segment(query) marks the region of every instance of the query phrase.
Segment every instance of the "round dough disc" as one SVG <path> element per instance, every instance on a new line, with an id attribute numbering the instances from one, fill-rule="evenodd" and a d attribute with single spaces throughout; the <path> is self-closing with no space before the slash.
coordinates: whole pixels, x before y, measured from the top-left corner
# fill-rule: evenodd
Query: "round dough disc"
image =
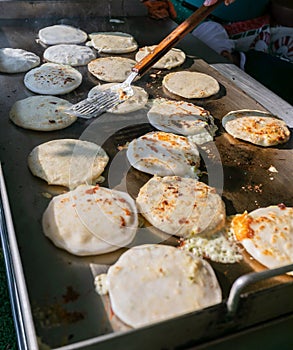
<path id="1" fill-rule="evenodd" d="M 176 48 L 173 48 L 165 54 L 161 59 L 152 66 L 152 68 L 161 69 L 171 69 L 182 65 L 185 61 L 186 57 L 185 53 L 181 50 Z M 155 49 L 156 45 L 152 45 L 154 46 L 146 46 L 142 48 L 141 47 L 135 56 L 135 60 L 138 62 L 140 61 L 151 52 Z"/>
<path id="2" fill-rule="evenodd" d="M 51 63 L 46 63 L 38 67 L 33 69 L 26 73 L 24 79 L 24 83 L 27 88 L 32 91 L 39 94 L 50 95 L 60 95 L 68 93 L 74 90 L 81 84 L 82 80 L 82 76 L 80 72 L 74 68 L 67 65 L 62 65 Z"/>
<path id="3" fill-rule="evenodd" d="M 46 61 L 64 65 L 77 66 L 87 65 L 90 61 L 96 58 L 96 55 L 90 47 L 72 44 L 58 44 L 60 45 L 49 46 L 44 52 L 43 56 Z"/>
<path id="4" fill-rule="evenodd" d="M 138 110 L 142 108 L 147 104 L 148 100 L 148 94 L 143 88 L 136 86 L 132 86 L 133 91 L 133 95 L 124 101 L 124 102 L 117 105 L 113 108 L 109 109 L 108 112 L 120 114 L 124 114 L 132 112 Z M 107 83 L 105 84 L 96 86 L 89 91 L 88 97 L 92 97 L 94 96 L 96 92 L 105 90 L 110 88 L 116 84 L 114 83 Z"/>
<path id="5" fill-rule="evenodd" d="M 284 121 L 269 113 L 255 110 L 240 110 L 236 111 L 232 111 L 223 117 L 222 124 L 226 131 L 231 135 L 236 138 L 253 143 L 254 144 L 266 147 L 284 143 L 288 141 L 290 137 L 290 131 L 285 122 Z"/>
<path id="6" fill-rule="evenodd" d="M 220 303 L 222 299 L 221 289 L 213 270 L 207 261 L 196 257 L 180 249 L 171 246 L 150 244 L 133 247 L 121 255 L 117 262 L 110 267 L 107 276 L 109 294 L 112 310 L 123 322 L 132 327 L 136 328 L 208 307 Z"/>
<path id="7" fill-rule="evenodd" d="M 40 64 L 40 57 L 35 54 L 31 52 L 22 49 L 4 48 L 0 48 L 0 72 L 7 73 L 15 73 L 26 72 Z"/>
<path id="8" fill-rule="evenodd" d="M 225 206 L 220 196 L 216 193 L 215 189 L 199 181 L 189 178 L 184 178 L 177 176 L 169 176 L 161 177 L 155 176 L 146 183 L 140 190 L 136 200 L 137 206 L 141 214 L 155 227 L 169 234 L 180 236 L 186 238 L 200 233 L 211 234 L 222 228 L 225 222 L 226 215 L 225 212 Z"/>
<path id="9" fill-rule="evenodd" d="M 198 148 L 193 142 L 189 141 L 186 137 L 158 131 L 148 133 L 130 142 L 127 149 L 127 157 L 131 165 L 135 168 L 149 174 L 162 176 L 173 175 L 183 176 L 196 178 L 197 176 L 196 172 L 199 165 L 200 159 Z"/>
<path id="10" fill-rule="evenodd" d="M 44 234 L 57 246 L 75 255 L 92 255 L 101 254 L 116 250 L 126 246 L 133 240 L 137 229 L 138 222 L 135 204 L 132 198 L 126 193 L 98 186 L 80 185 L 74 190 L 55 197 L 51 200 L 43 215 L 42 222 Z"/>
<path id="11" fill-rule="evenodd" d="M 100 32 L 96 33 L 93 33 L 89 35 L 91 42 L 90 42 L 93 47 L 101 53 L 105 53 L 120 54 L 132 52 L 136 50 L 138 46 L 135 40 L 132 35 L 126 33 L 118 32 Z"/>
<path id="12" fill-rule="evenodd" d="M 79 44 L 84 43 L 87 39 L 87 33 L 79 29 L 72 26 L 66 25 L 53 25 L 40 29 L 38 35 L 41 42 L 48 45 L 65 44 Z"/>
<path id="13" fill-rule="evenodd" d="M 214 123 L 214 119 L 208 111 L 201 107 L 188 102 L 163 99 L 159 98 L 154 100 L 151 109 L 148 111 L 147 116 L 150 123 L 152 125 L 159 130 L 167 132 L 172 132 L 187 136 L 196 136 L 197 144 L 212 141 L 217 129 L 216 125 Z"/>
<path id="14" fill-rule="evenodd" d="M 10 119 L 17 125 L 23 128 L 28 129 L 42 131 L 50 131 L 62 129 L 67 127 L 76 121 L 77 117 L 69 114 L 63 111 L 71 107 L 72 103 L 54 96 L 32 96 L 25 99 L 17 101 L 12 107 L 10 111 Z"/>
<path id="15" fill-rule="evenodd" d="M 114 57 L 111 56 L 107 57 L 98 58 L 92 61 L 88 64 L 88 68 L 89 72 L 99 79 L 106 82 L 122 82 L 130 75 L 132 67 L 137 63 L 133 60 L 128 58 L 120 57 Z"/>
<path id="16" fill-rule="evenodd" d="M 91 142 L 72 139 L 60 139 L 50 141 L 39 145 L 34 148 L 29 155 L 28 160 L 28 164 L 31 171 L 34 175 L 41 178 L 51 185 L 58 185 L 65 186 L 72 189 L 80 184 L 86 183 L 91 184 L 101 175 L 108 162 L 109 158 L 105 151 L 99 146 Z"/>
<path id="17" fill-rule="evenodd" d="M 198 98 L 206 98 L 211 96 L 219 92 L 220 88 L 218 81 L 214 78 L 209 75 L 202 73 L 187 71 L 180 71 L 178 72 L 170 73 L 165 76 L 162 83 L 163 87 L 167 89 L 169 92 L 181 97 L 189 99 Z"/>

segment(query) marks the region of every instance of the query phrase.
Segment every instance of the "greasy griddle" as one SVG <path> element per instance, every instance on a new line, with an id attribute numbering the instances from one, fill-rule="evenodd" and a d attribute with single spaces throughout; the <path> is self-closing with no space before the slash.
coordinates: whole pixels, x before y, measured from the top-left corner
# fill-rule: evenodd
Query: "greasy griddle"
<path id="1" fill-rule="evenodd" d="M 134 349 L 141 338 L 147 339 L 139 348 L 157 348 L 179 345 L 186 346 L 201 343 L 213 338 L 292 312 L 293 306 L 289 296 L 293 288 L 292 277 L 282 276 L 259 282 L 247 288 L 247 298 L 243 299 L 236 319 L 230 320 L 225 317 L 225 304 L 155 325 L 114 337 L 111 322 L 100 298 L 94 290 L 93 278 L 89 265 L 95 264 L 108 266 L 116 260 L 123 250 L 102 256 L 79 258 L 57 248 L 42 234 L 41 217 L 50 200 L 50 196 L 61 193 L 66 189 L 56 186 L 49 186 L 31 174 L 27 166 L 27 156 L 34 147 L 48 140 L 66 138 L 80 138 L 97 142 L 107 136 L 103 146 L 112 160 L 117 155 L 119 147 L 136 137 L 154 129 L 147 122 L 146 109 L 119 117 L 109 113 L 91 121 L 81 119 L 66 129 L 52 132 L 35 132 L 19 128 L 9 121 L 9 110 L 14 102 L 34 94 L 23 86 L 23 74 L 1 74 L 1 141 L 0 154 L 26 283 L 36 332 L 43 342 L 54 348 L 100 336 L 100 347 Z M 202 169 L 208 168 L 208 175 L 204 175 L 202 180 L 216 187 L 223 197 L 228 216 L 246 210 L 250 211 L 262 206 L 283 203 L 288 206 L 293 206 L 293 189 L 290 183 L 293 171 L 292 138 L 284 145 L 268 148 L 258 147 L 235 139 L 225 133 L 221 125 L 221 118 L 230 111 L 243 108 L 265 110 L 264 108 L 208 64 L 223 60 L 193 37 L 189 36 L 176 46 L 183 49 L 188 55 L 184 65 L 171 71 L 186 69 L 207 73 L 216 78 L 221 86 L 220 92 L 211 98 L 191 101 L 209 110 L 214 117 L 218 130 L 214 145 L 205 145 L 199 149 L 203 158 Z M 74 18 L 60 22 L 77 26 L 89 33 L 96 31 L 124 31 L 132 34 L 137 40 L 140 47 L 157 43 L 173 29 L 174 25 L 171 21 L 154 21 L 146 17 L 123 18 L 123 23 L 111 22 L 105 17 L 88 21 Z M 23 48 L 41 56 L 45 48 L 36 42 L 38 30 L 44 26 L 55 24 L 54 20 L 35 20 L 2 21 L 0 37 L 1 47 Z M 227 298 L 232 284 L 241 275 L 255 271 L 262 271 L 263 267 L 244 253 L 244 261 L 233 265 L 212 263 L 222 288 L 224 302 Z M 174 97 L 166 94 L 161 87 L 162 78 L 169 71 L 153 70 L 137 81 L 136 85 L 144 87 L 152 98 L 161 97 Z M 72 93 L 60 97 L 76 102 L 86 97 L 87 93 L 98 81 L 83 67 L 78 67 L 84 78 L 82 85 Z M 129 168 L 125 159 L 124 165 L 127 172 L 127 190 L 135 197 L 141 185 L 149 179 L 148 175 Z M 134 244 L 152 241 L 168 242 L 161 233 L 150 231 L 149 235 L 136 238 Z M 107 185 L 110 162 L 104 174 L 106 181 L 101 185 Z M 277 173 L 269 171 L 271 165 L 277 169 Z M 283 305 L 279 305 L 278 298 L 283 298 Z M 169 243 L 176 244 L 177 240 L 173 238 Z M 122 55 L 133 58 L 134 54 Z M 115 179 L 119 187 L 119 176 Z M 160 334 L 169 334 L 162 338 Z M 181 336 L 175 336 L 178 331 Z"/>

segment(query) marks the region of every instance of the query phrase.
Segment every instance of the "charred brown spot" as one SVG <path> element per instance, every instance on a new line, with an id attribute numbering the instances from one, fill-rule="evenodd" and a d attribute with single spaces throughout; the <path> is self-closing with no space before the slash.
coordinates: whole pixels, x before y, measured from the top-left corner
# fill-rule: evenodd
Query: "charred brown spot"
<path id="1" fill-rule="evenodd" d="M 125 221 L 124 217 L 120 216 L 120 226 L 125 227 L 126 225 L 126 221 Z"/>
<path id="2" fill-rule="evenodd" d="M 279 205 L 278 203 L 278 207 L 282 210 L 285 210 L 286 209 L 286 205 L 284 203 L 280 203 Z"/>
<path id="3" fill-rule="evenodd" d="M 92 188 L 85 191 L 86 194 L 94 194 L 98 191 L 100 187 L 97 185 L 96 186 Z"/>

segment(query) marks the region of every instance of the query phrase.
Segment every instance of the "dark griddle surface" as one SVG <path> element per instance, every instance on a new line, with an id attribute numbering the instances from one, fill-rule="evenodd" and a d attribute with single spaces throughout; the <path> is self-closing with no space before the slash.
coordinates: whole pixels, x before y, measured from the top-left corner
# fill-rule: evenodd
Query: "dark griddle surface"
<path id="1" fill-rule="evenodd" d="M 92 276 L 88 263 L 110 264 L 117 258 L 117 254 L 108 254 L 98 257 L 78 258 L 58 249 L 44 237 L 41 227 L 41 217 L 50 200 L 43 193 L 57 194 L 65 190 L 54 186 L 49 187 L 43 181 L 32 176 L 27 166 L 27 156 L 34 147 L 49 140 L 63 138 L 94 138 L 95 127 L 102 124 L 105 132 L 111 137 L 104 146 L 111 157 L 115 156 L 118 146 L 143 133 L 153 129 L 147 123 L 146 110 L 120 118 L 125 121 L 133 120 L 132 126 L 113 136 L 112 132 L 116 127 L 115 116 L 109 115 L 107 120 L 109 124 L 103 124 L 103 118 L 89 121 L 79 119 L 75 124 L 61 131 L 43 133 L 21 129 L 10 122 L 8 117 L 10 108 L 15 101 L 33 95 L 23 84 L 23 74 L 1 74 L 0 129 L 0 157 L 3 168 L 18 242 L 37 333 L 45 343 L 55 347 L 112 332 L 110 323 L 103 310 L 101 302 L 94 290 Z M 258 207 L 281 203 L 293 206 L 292 172 L 293 174 L 292 139 L 286 144 L 278 147 L 262 148 L 238 141 L 227 135 L 221 127 L 221 119 L 223 115 L 232 110 L 245 108 L 265 110 L 262 106 L 245 94 L 206 63 L 224 62 L 221 58 L 193 37 L 188 35 L 179 45 L 189 56 L 184 66 L 177 69 L 190 69 L 205 72 L 217 78 L 221 85 L 220 93 L 210 99 L 195 101 L 210 110 L 219 128 L 215 142 L 219 153 L 215 159 L 207 149 L 202 149 L 202 154 L 210 163 L 211 175 L 205 181 L 214 181 L 214 185 L 221 191 L 221 172 L 223 168 L 223 196 L 228 214 L 252 210 Z M 154 21 L 145 17 L 122 18 L 124 23 L 110 23 L 108 18 L 98 17 L 87 21 L 76 18 L 62 19 L 59 23 L 71 24 L 84 30 L 89 33 L 97 31 L 123 31 L 133 34 L 140 46 L 156 44 L 175 27 L 172 21 Z M 51 20 L 1 20 L 0 39 L 1 47 L 21 48 L 34 52 L 42 57 L 43 47 L 36 42 L 38 30 L 48 25 L 56 24 Z M 246 257 L 243 263 L 232 265 L 213 264 L 222 285 L 224 298 L 228 295 L 232 282 L 239 276 L 245 273 L 262 269 L 258 264 Z M 161 88 L 161 80 L 166 72 L 152 70 L 153 77 L 148 74 L 136 83 L 146 88 L 152 98 L 165 95 Z M 72 93 L 62 97 L 74 102 L 86 97 L 87 93 L 98 81 L 88 73 L 86 67 L 78 67 L 84 77 L 82 85 Z M 149 178 L 131 169 L 128 177 L 131 194 L 136 195 L 140 185 Z M 253 287 L 252 291 L 278 286 L 282 283 L 292 284 L 291 278 L 285 276 Z M 271 174 L 268 169 L 272 164 L 279 172 Z M 193 59 L 203 57 L 205 61 Z M 125 56 L 133 58 L 133 53 Z M 203 319 L 210 319 L 203 314 Z"/>

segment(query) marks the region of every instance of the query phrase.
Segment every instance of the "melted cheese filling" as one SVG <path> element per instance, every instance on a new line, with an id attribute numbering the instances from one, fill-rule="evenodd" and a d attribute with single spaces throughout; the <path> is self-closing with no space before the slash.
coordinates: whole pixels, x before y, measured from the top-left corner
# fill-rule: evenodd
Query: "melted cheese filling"
<path id="1" fill-rule="evenodd" d="M 243 258 L 241 253 L 241 249 L 235 241 L 232 231 L 229 229 L 230 225 L 227 225 L 225 229 L 216 233 L 209 237 L 200 236 L 195 236 L 191 238 L 184 240 L 180 248 L 186 250 L 198 257 L 207 258 L 214 262 L 229 264 L 235 263 L 241 261 Z"/>

